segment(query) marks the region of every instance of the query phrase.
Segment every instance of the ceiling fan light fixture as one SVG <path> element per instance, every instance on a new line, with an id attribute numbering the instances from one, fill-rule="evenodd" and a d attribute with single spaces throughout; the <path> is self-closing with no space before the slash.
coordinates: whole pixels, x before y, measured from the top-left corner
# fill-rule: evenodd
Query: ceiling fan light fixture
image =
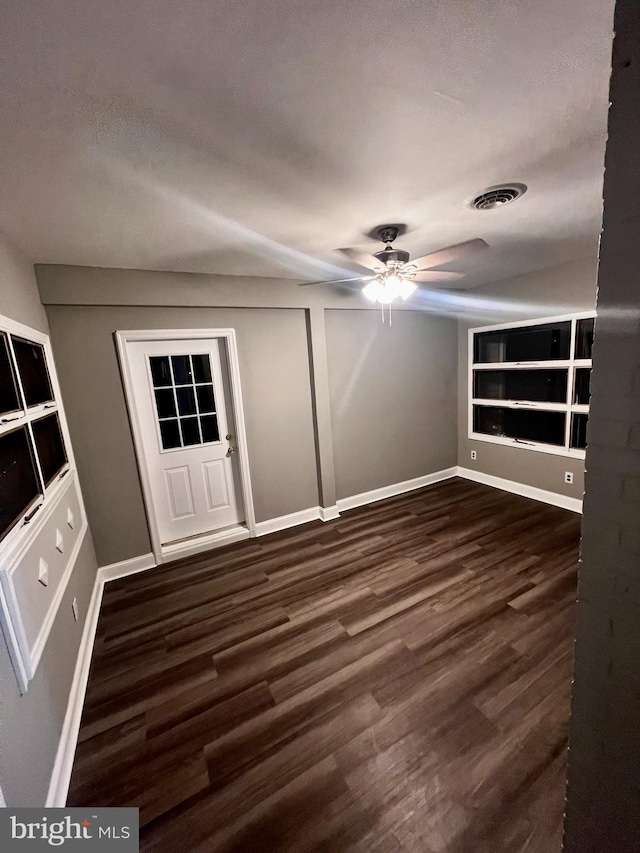
<path id="1" fill-rule="evenodd" d="M 362 289 L 362 293 L 371 301 L 386 305 L 390 304 L 396 299 L 400 298 L 405 302 L 416 289 L 416 285 L 409 279 L 403 276 L 392 272 L 386 275 L 382 274 L 371 281 Z"/>
<path id="2" fill-rule="evenodd" d="M 383 301 L 379 298 L 383 295 L 384 289 L 379 279 L 375 278 L 366 285 L 362 290 L 363 295 L 371 302 L 379 302 Z"/>
<path id="3" fill-rule="evenodd" d="M 397 299 L 408 300 L 419 286 L 416 282 L 442 283 L 460 280 L 463 274 L 435 269 L 489 247 L 482 238 L 476 238 L 437 250 L 412 260 L 408 251 L 394 249 L 392 244 L 403 226 L 384 226 L 378 229 L 377 236 L 386 244 L 384 250 L 373 254 L 353 247 L 342 248 L 337 250 L 351 261 L 374 275 L 357 275 L 350 278 L 317 282 L 301 282 L 298 286 L 341 284 L 349 285 L 353 282 L 361 282 L 361 292 L 368 301 L 381 304 L 383 323 L 386 305 L 390 325 L 392 302 Z"/>
<path id="4" fill-rule="evenodd" d="M 394 298 L 400 295 L 400 290 L 402 282 L 402 278 L 397 274 L 392 272 L 392 273 L 386 275 L 383 282 L 385 289 L 392 293 Z"/>
<path id="5" fill-rule="evenodd" d="M 412 295 L 417 288 L 417 285 L 408 279 L 404 279 L 401 284 L 400 293 L 401 298 L 405 301 Z"/>

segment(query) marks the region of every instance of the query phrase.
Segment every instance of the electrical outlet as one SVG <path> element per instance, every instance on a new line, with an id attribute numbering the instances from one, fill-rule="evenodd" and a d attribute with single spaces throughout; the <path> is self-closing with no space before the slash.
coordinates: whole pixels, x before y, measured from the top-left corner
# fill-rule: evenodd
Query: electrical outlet
<path id="1" fill-rule="evenodd" d="M 39 567 L 38 580 L 45 588 L 48 584 L 48 565 L 46 561 L 41 556 L 39 563 Z"/>
<path id="2" fill-rule="evenodd" d="M 72 603 L 72 610 L 74 618 L 74 619 L 77 623 L 78 620 L 78 608 L 77 599 L 78 598 L 74 597 Z"/>
<path id="3" fill-rule="evenodd" d="M 566 471 L 564 475 L 564 480 L 565 484 L 572 484 L 573 482 L 573 473 L 568 471 Z"/>
<path id="4" fill-rule="evenodd" d="M 477 451 L 475 450 L 471 450 L 471 460 L 477 460 Z"/>

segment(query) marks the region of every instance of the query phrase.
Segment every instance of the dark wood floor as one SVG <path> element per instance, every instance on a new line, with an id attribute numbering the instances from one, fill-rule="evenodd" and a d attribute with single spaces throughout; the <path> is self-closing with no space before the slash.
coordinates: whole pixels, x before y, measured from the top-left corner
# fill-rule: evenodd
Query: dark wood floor
<path id="1" fill-rule="evenodd" d="M 242 543 L 106 585 L 68 805 L 139 805 L 142 851 L 305 853 L 311 851 L 374 853 L 560 853 L 579 525 L 579 516 L 463 480 L 453 480 L 353 511 L 328 524 L 317 523 Z"/>

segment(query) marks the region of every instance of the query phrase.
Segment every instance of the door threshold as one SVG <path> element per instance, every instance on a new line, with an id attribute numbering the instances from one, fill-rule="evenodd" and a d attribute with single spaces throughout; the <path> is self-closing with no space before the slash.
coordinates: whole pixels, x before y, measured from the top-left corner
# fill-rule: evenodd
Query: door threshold
<path id="1" fill-rule="evenodd" d="M 172 543 L 161 545 L 161 561 L 166 562 L 176 560 L 250 538 L 250 531 L 246 525 L 238 524 L 211 533 L 207 533 L 181 540 Z"/>

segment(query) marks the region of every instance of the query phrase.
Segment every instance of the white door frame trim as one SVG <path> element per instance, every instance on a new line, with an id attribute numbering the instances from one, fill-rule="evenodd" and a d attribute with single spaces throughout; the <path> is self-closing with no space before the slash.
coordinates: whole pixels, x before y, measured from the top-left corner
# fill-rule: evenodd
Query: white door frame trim
<path id="1" fill-rule="evenodd" d="M 142 449 L 143 443 L 142 431 L 134 401 L 134 389 L 127 347 L 127 343 L 145 341 L 215 339 L 225 342 L 228 363 L 233 412 L 236 429 L 236 438 L 242 497 L 245 514 L 245 524 L 249 536 L 254 537 L 257 533 L 248 458 L 248 451 L 236 337 L 234 329 L 210 329 L 152 329 L 115 331 L 115 337 L 123 381 L 128 412 L 133 434 L 153 552 L 157 565 L 178 556 L 164 553 L 154 512 L 150 477 Z M 202 550 L 211 549 L 210 535 Z M 188 544 L 192 547 L 197 543 L 193 540 Z"/>

